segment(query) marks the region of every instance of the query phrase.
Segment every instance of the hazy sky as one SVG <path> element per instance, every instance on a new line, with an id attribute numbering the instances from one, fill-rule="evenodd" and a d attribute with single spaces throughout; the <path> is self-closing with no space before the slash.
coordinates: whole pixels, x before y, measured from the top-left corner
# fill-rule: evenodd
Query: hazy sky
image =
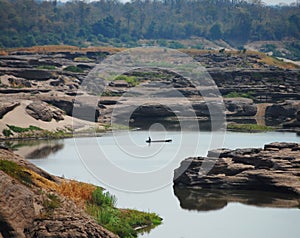
<path id="1" fill-rule="evenodd" d="M 264 3 L 271 5 L 275 5 L 279 3 L 282 3 L 289 4 L 297 1 L 295 0 L 263 0 Z M 131 0 L 119 0 L 122 2 L 128 2 Z"/>

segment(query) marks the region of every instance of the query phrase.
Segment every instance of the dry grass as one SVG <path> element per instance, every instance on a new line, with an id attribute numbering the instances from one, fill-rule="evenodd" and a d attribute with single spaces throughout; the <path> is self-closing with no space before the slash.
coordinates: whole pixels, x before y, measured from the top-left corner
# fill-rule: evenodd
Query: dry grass
<path id="1" fill-rule="evenodd" d="M 26 172 L 30 174 L 33 184 L 35 184 L 37 186 L 46 190 L 57 190 L 58 186 L 59 185 L 54 182 L 49 180 L 41 176 L 35 172 L 31 170 L 27 169 L 25 169 Z"/>
<path id="2" fill-rule="evenodd" d="M 0 56 L 4 56 L 8 55 L 8 52 L 2 49 L 0 49 Z"/>
<path id="3" fill-rule="evenodd" d="M 81 53 L 92 52 L 108 52 L 112 54 L 117 53 L 126 49 L 121 48 L 105 47 L 96 47 L 80 48 L 75 46 L 63 45 L 48 45 L 44 46 L 36 46 L 24 48 L 0 49 L 0 55 L 6 55 L 10 53 L 17 52 L 23 52 L 38 53 L 59 52 L 69 52 L 73 53 L 77 52 Z"/>
<path id="4" fill-rule="evenodd" d="M 210 53 L 218 53 L 218 51 L 216 50 L 209 50 L 193 49 L 179 49 L 180 52 L 190 55 L 198 55 Z"/>
<path id="5" fill-rule="evenodd" d="M 57 192 L 62 195 L 66 197 L 71 198 L 77 205 L 84 206 L 86 202 L 86 201 L 91 200 L 93 191 L 96 189 L 96 186 L 90 184 L 79 182 L 72 180 L 71 181 L 65 182 L 65 181 L 57 188 Z"/>
<path id="6" fill-rule="evenodd" d="M 274 66 L 285 69 L 297 69 L 297 68 L 299 69 L 300 67 L 292 63 L 282 61 L 273 57 L 268 56 L 264 54 L 262 57 L 260 62 L 267 64 L 271 66 Z"/>

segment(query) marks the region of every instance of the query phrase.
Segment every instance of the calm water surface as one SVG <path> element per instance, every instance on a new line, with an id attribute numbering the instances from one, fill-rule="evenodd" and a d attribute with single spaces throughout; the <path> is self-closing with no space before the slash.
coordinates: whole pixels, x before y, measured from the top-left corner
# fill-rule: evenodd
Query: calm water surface
<path id="1" fill-rule="evenodd" d="M 94 138 L 67 139 L 59 141 L 45 141 L 33 142 L 29 145 L 19 145 L 18 153 L 26 157 L 38 166 L 53 174 L 104 186 L 118 198 L 118 207 L 131 208 L 158 213 L 164 219 L 163 224 L 147 233 L 139 235 L 143 237 L 159 238 L 166 237 L 184 238 L 203 237 L 228 237 L 232 238 L 249 237 L 253 238 L 300 237 L 300 210 L 296 208 L 287 208 L 296 202 L 290 198 L 268 194 L 238 193 L 229 191 L 225 194 L 209 191 L 174 191 L 172 184 L 173 170 L 179 166 L 181 160 L 189 156 L 206 155 L 209 147 L 220 146 L 215 141 L 211 141 L 214 137 L 208 132 L 182 132 L 151 132 L 152 139 L 165 138 L 173 138 L 172 143 L 147 145 L 145 141 L 150 133 L 146 131 L 123 133 Z M 267 143 L 278 141 L 293 142 L 300 142 L 299 137 L 292 133 L 281 133 L 277 132 L 263 133 L 236 133 L 228 132 L 224 139 L 224 147 L 229 148 L 261 147 Z M 126 179 L 126 174 L 135 174 L 137 179 Z M 144 188 L 152 192 L 127 192 L 122 190 L 140 191 Z M 144 180 L 143 175 L 152 174 L 149 178 Z M 109 162 L 103 160 L 103 157 L 109 158 Z M 216 140 L 222 140 L 221 136 Z"/>

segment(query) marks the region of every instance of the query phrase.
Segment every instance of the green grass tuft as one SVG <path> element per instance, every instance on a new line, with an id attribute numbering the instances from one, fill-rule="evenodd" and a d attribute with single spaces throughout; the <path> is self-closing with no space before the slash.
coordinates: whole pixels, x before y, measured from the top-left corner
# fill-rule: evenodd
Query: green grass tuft
<path id="1" fill-rule="evenodd" d="M 92 194 L 92 200 L 88 201 L 86 207 L 86 211 L 92 216 L 93 216 L 98 223 L 114 233 L 119 235 L 122 238 L 137 237 L 139 231 L 140 231 L 144 228 L 152 228 L 157 225 L 161 224 L 162 219 L 157 215 L 153 213 L 149 213 L 128 209 L 118 209 L 115 207 L 116 203 L 116 199 L 115 196 L 111 195 L 107 192 L 104 192 L 103 189 L 98 187 Z"/>
<path id="2" fill-rule="evenodd" d="M 223 96 L 226 98 L 239 98 L 237 97 L 247 98 L 254 99 L 254 96 L 255 92 L 251 91 L 243 93 L 235 92 L 231 92 Z"/>
<path id="3" fill-rule="evenodd" d="M 5 137 L 11 137 L 9 136 L 13 135 L 12 131 L 9 129 L 3 129 L 3 131 L 2 132 Z"/>
<path id="4" fill-rule="evenodd" d="M 68 67 L 64 68 L 64 71 L 67 71 L 77 73 L 83 73 L 84 71 L 84 70 L 76 66 L 66 66 Z"/>
<path id="5" fill-rule="evenodd" d="M 37 69 L 54 70 L 56 69 L 56 66 L 52 65 L 39 65 L 41 66 L 37 66 Z"/>
<path id="6" fill-rule="evenodd" d="M 61 201 L 60 199 L 57 195 L 50 193 L 48 195 L 47 193 L 47 198 L 43 200 L 43 205 L 46 214 L 43 214 L 48 216 L 53 214 L 53 211 L 61 206 Z"/>
<path id="7" fill-rule="evenodd" d="M 116 205 L 117 200 L 115 196 L 110 194 L 109 192 L 104 192 L 102 188 L 98 187 L 97 187 L 92 194 L 92 203 L 98 206 L 110 206 L 112 207 Z"/>
<path id="8" fill-rule="evenodd" d="M 233 124 L 228 124 L 227 127 L 228 130 L 238 131 L 245 132 L 259 132 L 270 131 L 274 131 L 275 129 L 274 127 L 261 125 L 253 124 L 241 124 L 231 123 Z"/>
<path id="9" fill-rule="evenodd" d="M 31 131 L 41 131 L 42 129 L 38 127 L 30 125 L 28 128 L 25 128 L 12 125 L 7 125 L 8 128 L 12 131 L 16 133 L 19 133 Z"/>
<path id="10" fill-rule="evenodd" d="M 1 170 L 10 176 L 16 179 L 20 182 L 28 186 L 32 184 L 32 181 L 31 176 L 28 172 L 24 170 L 24 168 L 14 162 L 5 160 L 0 160 L 0 170 Z"/>
<path id="11" fill-rule="evenodd" d="M 134 76 L 121 75 L 117 77 L 113 80 L 117 81 L 120 80 L 126 81 L 129 85 L 133 87 L 138 85 L 139 83 L 139 82 L 138 78 Z"/>

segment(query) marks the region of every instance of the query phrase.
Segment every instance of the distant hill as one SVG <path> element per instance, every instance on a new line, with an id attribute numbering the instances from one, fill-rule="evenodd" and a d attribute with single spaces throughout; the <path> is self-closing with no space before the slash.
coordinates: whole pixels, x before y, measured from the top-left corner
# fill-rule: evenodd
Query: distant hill
<path id="1" fill-rule="evenodd" d="M 65 3 L 54 1 L 14 0 L 0 0 L 0 48 L 56 44 L 64 44 L 80 46 L 99 45 L 109 45 L 127 47 L 132 47 L 144 44 L 164 46 L 174 48 L 207 48 L 207 43 L 192 40 L 188 45 L 180 43 L 182 40 L 201 39 L 211 42 L 224 42 L 234 48 L 243 48 L 245 44 L 256 41 L 280 41 L 287 40 L 291 43 L 286 47 L 297 54 L 292 58 L 299 60 L 300 42 L 300 8 L 296 4 L 283 6 L 266 6 L 259 0 L 243 1 L 237 0 L 137 0 L 125 3 L 114 0 L 93 1 L 89 3 L 82 1 L 70 1 Z M 269 51 L 274 46 L 266 46 Z"/>

